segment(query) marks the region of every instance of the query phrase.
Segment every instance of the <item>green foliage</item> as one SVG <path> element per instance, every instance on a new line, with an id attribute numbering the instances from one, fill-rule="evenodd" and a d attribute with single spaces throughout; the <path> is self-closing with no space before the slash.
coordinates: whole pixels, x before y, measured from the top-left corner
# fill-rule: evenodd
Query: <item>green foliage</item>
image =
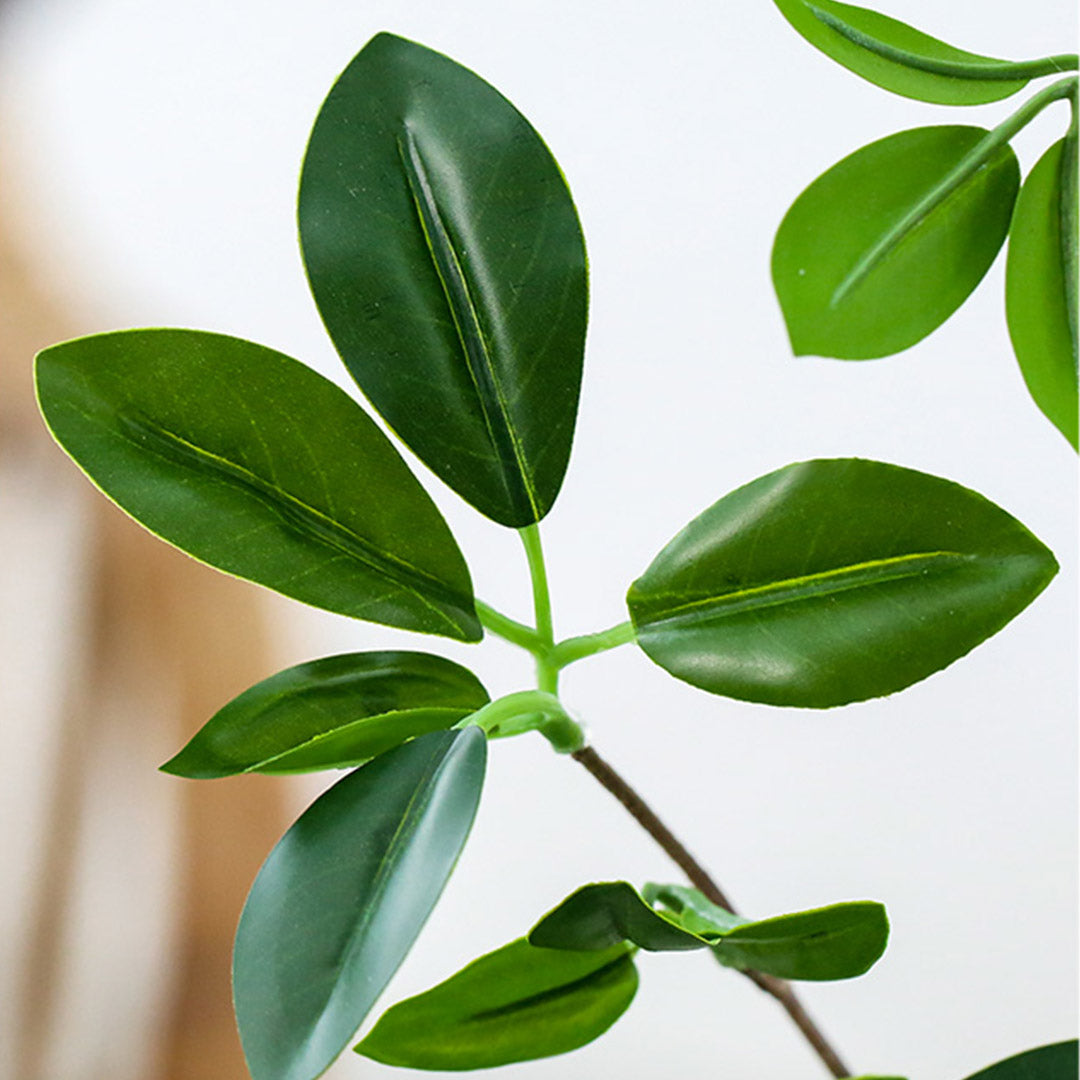
<path id="1" fill-rule="evenodd" d="M 1075 1080 L 1078 1070 L 1078 1043 L 1075 1039 L 1033 1049 L 1016 1055 L 988 1067 L 970 1076 L 966 1080 Z"/>
<path id="2" fill-rule="evenodd" d="M 954 483 L 901 467 L 856 459 L 809 461 L 781 469 L 728 494 L 683 529 L 660 553 L 629 591 L 628 602 L 641 649 L 671 674 L 711 692 L 771 704 L 822 708 L 892 693 L 946 666 L 1002 627 L 1042 590 L 1057 570 L 1053 555 L 1016 520 L 982 497 Z"/>
<path id="3" fill-rule="evenodd" d="M 476 75 L 436 52 L 386 33 L 375 36 L 341 75 L 319 113 L 304 161 L 299 204 L 301 238 L 311 286 L 330 335 L 354 378 L 394 430 L 440 478 L 478 509 L 503 525 L 519 527 L 541 520 L 554 502 L 568 461 L 580 386 L 587 302 L 586 257 L 578 220 L 561 172 L 537 133 L 506 99 Z"/>
<path id="4" fill-rule="evenodd" d="M 36 362 L 38 395 L 47 423 L 56 439 L 103 492 L 154 533 L 202 561 L 312 605 L 349 616 L 464 640 L 480 639 L 468 570 L 443 518 L 386 437 L 342 390 L 300 363 L 270 349 L 231 337 L 185 330 L 135 330 L 79 339 L 43 351 Z"/>
<path id="5" fill-rule="evenodd" d="M 538 684 L 492 700 L 468 669 L 428 653 L 386 651 L 322 658 L 272 675 L 221 708 L 165 769 L 190 778 L 356 766 L 299 817 L 262 866 L 240 920 L 234 958 L 234 1002 L 253 1080 L 315 1080 L 347 1045 L 411 947 L 454 867 L 478 807 L 489 740 L 537 731 L 592 770 L 686 870 L 686 851 L 592 749 L 557 694 L 560 669 L 633 640 L 665 670 L 710 692 L 779 705 L 823 708 L 893 692 L 944 667 L 1007 624 L 1056 573 L 1053 555 L 1007 512 L 955 483 L 892 465 L 855 459 L 810 461 L 777 470 L 724 497 L 672 539 L 628 592 L 631 623 L 556 642 L 538 527 L 558 493 L 570 454 L 581 376 L 587 296 L 583 239 L 563 176 L 535 130 L 497 91 L 449 58 L 381 33 L 349 64 L 318 115 L 302 171 L 299 226 L 310 285 L 331 337 L 353 377 L 397 435 L 459 495 L 499 523 L 520 529 L 533 585 L 535 626 L 526 626 L 475 600 L 467 567 L 441 515 L 387 438 L 348 394 L 294 360 L 251 342 L 189 330 L 138 330 L 81 339 L 45 350 L 36 364 L 40 404 L 53 435 L 105 494 L 157 535 L 206 563 L 332 612 L 471 642 L 486 628 L 533 654 Z M 884 951 L 889 929 L 883 905 L 864 900 L 757 920 L 741 918 L 682 885 L 635 888 L 620 880 L 580 888 L 521 939 L 478 960 L 444 983 L 389 1010 L 356 1049 L 375 1060 L 419 1068 L 474 1069 L 562 1053 L 597 1038 L 626 1010 L 638 985 L 633 950 L 708 950 L 724 965 L 750 975 L 808 1028 L 787 979 L 842 979 L 864 973 Z M 1058 83 L 993 132 L 957 127 L 917 129 L 877 142 L 833 168 L 797 201 L 778 234 L 773 267 L 795 348 L 852 357 L 881 355 L 916 342 L 949 315 L 983 276 L 1008 230 L 1019 174 L 1007 140 L 1046 104 L 1073 91 Z M 1065 140 L 1038 166 L 1021 193 L 1010 251 L 1010 327 L 1033 394 L 1064 431 L 1076 390 L 1062 372 L 1074 352 L 1075 204 L 1068 199 L 1072 141 Z M 966 54 L 872 12 L 835 3 L 782 0 L 783 13 L 817 46 L 880 85 L 933 100 L 986 101 L 1013 92 L 1051 62 L 1015 65 Z"/>
<path id="6" fill-rule="evenodd" d="M 1010 235 L 1006 309 L 1013 346 L 1033 400 L 1076 449 L 1077 445 L 1077 78 L 1073 75 L 1039 91 L 992 131 L 965 127 L 918 128 L 881 139 L 852 153 L 815 180 L 794 202 L 777 231 L 773 254 L 773 279 L 795 353 L 867 360 L 897 353 L 922 340 L 959 307 L 987 272 L 1005 238 Z M 831 58 L 884 89 L 921 100 L 957 106 L 990 102 L 1019 91 L 1027 80 L 1078 69 L 1078 57 L 1071 53 L 1028 62 L 1001 61 L 964 52 L 873 10 L 826 0 L 774 0 L 794 29 Z M 1030 174 L 1017 201 L 1019 169 L 1008 142 L 1049 104 L 1068 98 L 1073 114 L 1068 136 L 1050 148 Z"/>
<path id="7" fill-rule="evenodd" d="M 470 671 L 444 658 L 419 652 L 387 651 L 333 656 L 291 667 L 254 685 L 216 713 L 179 754 L 161 767 L 165 772 L 204 780 L 249 772 L 281 774 L 358 765 L 418 735 L 451 727 L 489 702 L 488 693 Z"/>
<path id="8" fill-rule="evenodd" d="M 322 1073 L 341 1052 L 405 956 L 430 913 L 462 849 L 476 813 L 484 777 L 486 742 L 478 728 L 457 732 L 434 732 L 417 738 L 347 775 L 306 810 L 273 850 L 257 876 L 240 919 L 234 953 L 233 986 L 238 1025 L 253 1080 L 310 1080 Z"/>
<path id="9" fill-rule="evenodd" d="M 628 1008 L 639 984 L 630 948 L 621 944 L 596 952 L 567 952 L 534 947 L 520 939 L 476 960 L 454 976 L 426 992 L 399 1003 L 384 1013 L 370 1033 L 354 1049 L 382 1063 L 421 1069 L 463 1070 L 484 1068 L 556 1055 L 578 1048 L 603 1034 Z"/>

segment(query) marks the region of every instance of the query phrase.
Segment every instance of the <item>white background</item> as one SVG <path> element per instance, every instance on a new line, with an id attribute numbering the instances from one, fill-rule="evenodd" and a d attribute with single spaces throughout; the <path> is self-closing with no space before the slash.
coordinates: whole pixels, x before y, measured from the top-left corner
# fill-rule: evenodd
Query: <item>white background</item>
<path id="1" fill-rule="evenodd" d="M 564 677 L 566 703 L 588 723 L 598 749 L 635 783 L 748 914 L 760 916 L 856 897 L 886 901 L 895 928 L 888 953 L 866 978 L 806 989 L 805 1000 L 856 1070 L 955 1080 L 1004 1055 L 1076 1034 L 1076 456 L 1028 400 L 1004 330 L 1001 260 L 963 309 L 931 338 L 899 357 L 862 364 L 792 358 L 767 272 L 772 235 L 787 205 L 812 178 L 855 147 L 907 126 L 953 122 L 995 125 L 1017 102 L 950 111 L 891 96 L 837 67 L 796 36 L 768 1 L 667 3 L 330 0 L 161 3 L 44 0 L 14 6 L 0 59 L 5 96 L 18 95 L 4 153 L 19 153 L 40 210 L 22 223 L 55 278 L 101 325 L 188 325 L 255 338 L 346 382 L 304 284 L 293 225 L 296 176 L 309 125 L 334 76 L 373 33 L 386 28 L 451 54 L 501 88 L 542 132 L 568 177 L 584 224 L 592 270 L 591 324 L 578 436 L 563 494 L 544 526 L 559 634 L 585 633 L 624 619 L 623 592 L 676 530 L 726 491 L 794 459 L 860 455 L 924 469 L 970 485 L 1014 513 L 1057 552 L 1064 570 L 1043 596 L 1000 635 L 948 670 L 895 697 L 825 713 L 751 706 L 709 696 L 674 681 L 631 647 L 587 661 Z M 664 857 L 586 773 L 532 736 L 495 745 L 481 814 L 453 881 L 386 1001 L 420 990 L 519 934 L 566 893 L 590 879 L 675 879 Z M 774 1080 L 821 1073 L 782 1013 L 749 984 L 699 954 L 641 957 L 642 988 L 628 1016 L 600 1041 L 571 1056 L 515 1068 L 523 1077 L 751 1077 Z M 1022 59 L 1075 49 L 1075 19 L 1066 0 L 1003 3 L 890 0 L 888 11 L 969 50 Z M 347 649 L 400 645 L 440 650 L 471 665 L 497 694 L 528 685 L 529 663 L 498 642 L 470 648 L 344 621 L 277 600 L 284 663 Z M 469 559 L 480 597 L 527 619 L 527 580 L 517 538 L 482 519 L 423 473 Z M 1059 104 L 1016 140 L 1025 171 L 1066 123 Z M 383 1076 L 392 1071 L 347 1054 L 330 1076 Z"/>

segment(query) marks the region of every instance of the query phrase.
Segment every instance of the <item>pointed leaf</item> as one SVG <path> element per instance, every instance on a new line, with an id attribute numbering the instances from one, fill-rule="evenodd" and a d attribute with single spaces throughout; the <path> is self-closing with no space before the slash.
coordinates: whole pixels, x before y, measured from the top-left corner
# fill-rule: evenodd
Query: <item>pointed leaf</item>
<path id="1" fill-rule="evenodd" d="M 655 951 L 700 949 L 708 943 L 704 938 L 680 928 L 672 919 L 653 909 L 628 882 L 620 881 L 589 884 L 579 889 L 540 920 L 529 933 L 528 940 L 531 945 L 547 948 L 577 950 L 602 950 L 624 941 L 629 941 L 647 950 Z"/>
<path id="2" fill-rule="evenodd" d="M 859 149 L 820 176 L 795 200 L 779 227 L 772 254 L 772 275 L 794 352 L 846 359 L 866 359 L 890 355 L 915 344 L 947 319 L 975 288 L 993 261 L 1006 236 L 1019 183 L 1019 168 L 1014 154 L 1006 144 L 984 154 L 979 143 L 990 134 L 978 127 L 943 126 L 918 128 L 898 133 Z"/>
<path id="3" fill-rule="evenodd" d="M 388 423 L 442 480 L 478 509 L 502 524 L 521 528 L 545 516 L 559 490 L 570 451 L 580 383 L 587 305 L 585 252 L 577 216 L 558 166 L 527 120 L 489 84 L 443 55 L 384 32 L 370 41 L 337 81 L 318 116 L 304 162 L 299 205 L 301 240 L 312 291 L 333 341 L 353 376 Z"/>
<path id="4" fill-rule="evenodd" d="M 966 1080 L 1076 1080 L 1080 1059 L 1077 1040 L 1074 1039 L 1026 1051 L 990 1066 L 970 1076 Z"/>
<path id="5" fill-rule="evenodd" d="M 479 803 L 487 744 L 478 728 L 426 734 L 385 754 L 343 778 L 304 813 L 273 850 L 256 879 L 240 919 L 234 953 L 234 1000 L 242 1043 L 253 1080 L 312 1080 L 323 1072 L 346 1045 L 404 957 L 428 917 L 462 849 Z"/>
<path id="6" fill-rule="evenodd" d="M 388 651 L 337 655 L 290 667 L 254 685 L 222 708 L 162 770 L 177 775 L 204 780 L 247 772 L 287 773 L 358 765 L 415 736 L 450 727 L 488 702 L 488 694 L 473 673 L 442 657 L 416 652 Z"/>
<path id="7" fill-rule="evenodd" d="M 561 1054 L 584 1045 L 602 1035 L 629 1006 L 639 982 L 630 951 L 624 944 L 593 953 L 555 951 L 535 948 L 522 938 L 477 960 L 446 981 L 389 1009 L 355 1050 L 384 1064 L 423 1069 L 460 1070 L 485 1068 Z"/>
<path id="8" fill-rule="evenodd" d="M 325 378 L 279 352 L 236 338 L 190 330 L 156 329 L 103 334 L 61 344 L 41 352 L 36 363 L 39 400 L 52 434 L 101 490 L 152 532 L 204 562 L 307 603 L 345 615 L 465 640 L 481 638 L 467 567 L 441 515 L 384 435 L 356 403 Z"/>
<path id="9" fill-rule="evenodd" d="M 1053 556 L 1023 525 L 985 498 L 952 482 L 894 465 L 856 459 L 826 459 L 791 465 L 756 480 L 721 499 L 679 533 L 632 586 L 627 597 L 638 643 L 655 662 L 677 677 L 716 694 L 771 704 L 823 708 L 894 692 L 948 665 L 1005 625 L 1045 587 L 1058 568 Z"/>
<path id="10" fill-rule="evenodd" d="M 1006 313 L 1011 340 L 1029 391 L 1039 407 L 1076 449 L 1078 445 L 1078 361 L 1076 307 L 1077 270 L 1075 140 L 1062 139 L 1049 148 L 1028 175 L 1017 199 L 1010 234 L 1006 272 Z"/>
<path id="11" fill-rule="evenodd" d="M 1049 61 L 1033 64 L 1017 64 L 978 55 L 953 47 L 895 19 L 867 8 L 826 0 L 774 0 L 783 15 L 804 38 L 828 56 L 868 81 L 903 96 L 933 103 L 953 105 L 972 105 L 1000 100 L 1022 89 L 1029 78 L 1059 70 Z"/>

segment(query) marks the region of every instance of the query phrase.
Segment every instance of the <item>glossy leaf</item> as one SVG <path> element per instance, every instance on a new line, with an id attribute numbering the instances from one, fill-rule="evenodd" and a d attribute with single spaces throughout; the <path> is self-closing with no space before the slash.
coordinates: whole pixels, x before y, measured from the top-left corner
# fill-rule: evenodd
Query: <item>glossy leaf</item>
<path id="1" fill-rule="evenodd" d="M 953 47 L 906 24 L 870 9 L 828 0 L 774 0 L 785 18 L 805 39 L 835 61 L 873 84 L 903 96 L 927 102 L 951 105 L 973 105 L 999 100 L 1020 91 L 1032 75 L 1050 73 L 1059 69 L 1052 65 L 1041 71 L 1037 65 L 1016 64 L 978 55 Z"/>
<path id="2" fill-rule="evenodd" d="M 529 944 L 546 948 L 577 950 L 602 950 L 627 940 L 647 950 L 656 951 L 700 949 L 708 943 L 704 938 L 681 928 L 670 918 L 653 909 L 628 882 L 621 881 L 590 884 L 580 888 L 539 921 L 528 935 Z"/>
<path id="3" fill-rule="evenodd" d="M 966 1080 L 1076 1080 L 1080 1058 L 1077 1040 L 1073 1039 L 1023 1052 L 988 1067 L 970 1076 Z"/>
<path id="4" fill-rule="evenodd" d="M 975 288 L 992 263 L 1005 238 L 1019 184 L 1019 167 L 1009 145 L 999 146 L 983 162 L 978 145 L 989 133 L 978 127 L 943 126 L 918 128 L 901 132 L 861 148 L 822 174 L 797 198 L 780 224 L 772 254 L 772 275 L 794 352 L 846 359 L 868 359 L 894 354 L 916 343 L 944 322 Z"/>
<path id="5" fill-rule="evenodd" d="M 321 1074 L 344 1048 L 400 964 L 429 915 L 462 849 L 477 809 L 485 766 L 486 742 L 479 729 L 425 734 L 353 771 L 312 804 L 276 846 L 257 876 L 239 922 L 234 955 L 234 1000 L 242 1043 L 253 1080 L 311 1080 Z"/>
<path id="6" fill-rule="evenodd" d="M 417 735 L 448 728 L 486 704 L 490 698 L 478 679 L 468 670 L 442 657 L 417 652 L 385 651 L 332 656 L 288 668 L 254 685 L 218 711 L 177 756 L 162 766 L 163 771 L 192 778 L 206 779 L 248 772 L 287 773 L 358 765 Z"/>
<path id="7" fill-rule="evenodd" d="M 817 981 L 850 978 L 866 972 L 883 953 L 889 935 L 884 906 L 872 901 L 856 901 L 755 921 L 742 918 L 708 901 L 698 890 L 681 886 L 648 886 L 645 895 L 669 908 L 671 913 L 656 910 L 626 881 L 593 884 L 578 890 L 545 917 L 532 930 L 527 938 L 532 945 L 568 950 L 601 950 L 625 940 L 650 951 L 690 950 L 710 947 L 720 963 L 741 970 L 755 970 L 785 978 Z"/>
<path id="8" fill-rule="evenodd" d="M 596 953 L 569 952 L 535 948 L 522 938 L 473 962 L 456 975 L 428 991 L 390 1008 L 355 1050 L 384 1064 L 422 1069 L 459 1070 L 486 1068 L 555 1055 L 579 1048 L 603 1034 L 627 1009 L 639 984 L 630 949 L 621 944 Z"/>
<path id="9" fill-rule="evenodd" d="M 311 287 L 328 330 L 352 375 L 388 423 L 442 480 L 478 509 L 503 525 L 523 527 L 545 516 L 559 490 L 570 452 L 580 384 L 587 307 L 586 258 L 577 216 L 558 166 L 527 120 L 489 84 L 443 55 L 384 32 L 370 41 L 339 78 L 318 115 L 304 162 L 299 205 L 301 239 Z"/>
<path id="10" fill-rule="evenodd" d="M 42 352 L 36 361 L 39 401 L 53 435 L 100 489 L 146 528 L 203 562 L 315 606 L 354 617 L 465 640 L 480 639 L 468 570 L 443 518 L 391 444 L 360 407 L 332 383 L 300 363 L 270 349 L 235 338 L 189 330 L 159 329 L 102 334 L 57 345 Z"/>
<path id="11" fill-rule="evenodd" d="M 1029 391 L 1040 408 L 1076 449 L 1078 442 L 1078 360 L 1076 315 L 1077 257 L 1076 235 L 1069 236 L 1077 222 L 1076 199 L 1075 143 L 1062 139 L 1049 148 L 1028 175 L 1017 199 L 1010 234 L 1006 273 L 1006 313 L 1011 340 Z"/>
<path id="12" fill-rule="evenodd" d="M 757 479 L 720 500 L 680 532 L 633 585 L 627 597 L 639 645 L 658 664 L 676 677 L 714 693 L 777 705 L 827 707 L 892 693 L 948 665 L 1005 625 L 1045 587 L 1058 568 L 1053 556 L 1023 525 L 985 498 L 955 483 L 898 466 L 857 459 L 825 459 L 791 465 Z"/>

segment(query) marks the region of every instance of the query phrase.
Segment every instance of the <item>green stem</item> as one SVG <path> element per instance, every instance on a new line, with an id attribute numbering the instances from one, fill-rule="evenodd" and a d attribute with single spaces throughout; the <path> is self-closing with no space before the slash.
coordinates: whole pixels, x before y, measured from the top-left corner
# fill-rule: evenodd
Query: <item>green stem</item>
<path id="1" fill-rule="evenodd" d="M 985 165 L 990 156 L 1005 144 L 1049 105 L 1056 101 L 1076 96 L 1077 78 L 1073 76 L 1052 84 L 1030 98 L 1015 112 L 978 142 L 937 185 L 924 196 L 865 253 L 841 282 L 831 297 L 830 306 L 835 307 L 852 291 L 897 244 L 966 181 Z"/>
<path id="2" fill-rule="evenodd" d="M 553 694 L 557 693 L 558 681 L 558 668 L 552 665 L 548 657 L 554 645 L 553 624 L 549 589 L 539 529 L 535 523 L 519 530 L 527 557 L 532 585 L 537 636 L 541 648 L 535 651 L 538 689 Z"/>
<path id="3" fill-rule="evenodd" d="M 533 629 L 504 615 L 486 603 L 478 600 L 474 603 L 481 623 L 486 629 L 510 642 L 535 654 L 542 652 L 547 648 Z"/>
<path id="4" fill-rule="evenodd" d="M 583 728 L 568 715 L 557 697 L 541 690 L 526 690 L 508 694 L 489 703 L 460 721 L 454 726 L 460 729 L 477 725 L 492 739 L 519 735 L 532 731 L 539 731 L 558 753 L 571 754 L 582 750 L 586 742 Z"/>
<path id="5" fill-rule="evenodd" d="M 561 669 L 579 660 L 635 641 L 633 625 L 628 620 L 606 630 L 565 639 L 555 645 L 548 658 L 550 663 L 557 669 Z"/>
<path id="6" fill-rule="evenodd" d="M 954 78 L 993 81 L 1027 80 L 1077 69 L 1080 64 L 1077 54 L 1064 54 L 1028 61 L 979 60 L 965 61 L 937 58 L 915 53 L 889 44 L 852 26 L 836 16 L 812 4 L 808 4 L 809 11 L 821 22 L 852 43 L 881 57 L 920 71 Z"/>

